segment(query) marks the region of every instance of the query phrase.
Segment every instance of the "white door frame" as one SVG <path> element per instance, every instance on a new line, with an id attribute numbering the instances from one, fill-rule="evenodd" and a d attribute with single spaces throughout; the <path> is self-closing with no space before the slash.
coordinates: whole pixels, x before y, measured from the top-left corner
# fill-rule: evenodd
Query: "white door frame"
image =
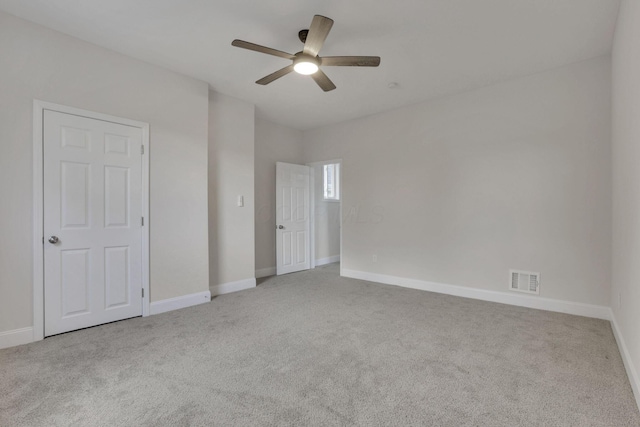
<path id="1" fill-rule="evenodd" d="M 141 122 L 75 108 L 34 99 L 33 106 L 33 341 L 44 340 L 44 201 L 43 175 L 44 159 L 43 151 L 44 111 L 48 110 L 140 128 L 142 132 L 142 143 L 145 155 L 142 156 L 142 210 L 145 221 L 142 231 L 142 287 L 144 291 L 144 296 L 142 300 L 142 316 L 148 316 L 150 303 L 149 278 L 149 124 Z"/>
<path id="2" fill-rule="evenodd" d="M 315 170 L 314 166 L 327 164 L 340 163 L 340 180 L 339 184 L 340 200 L 339 199 L 340 207 L 339 217 L 340 233 L 340 276 L 342 276 L 343 265 L 342 261 L 343 245 L 343 238 L 342 234 L 343 224 L 343 189 L 342 158 L 336 159 L 306 163 L 306 166 L 310 167 L 310 219 L 310 251 L 311 263 L 310 268 L 312 269 L 316 268 L 315 249 Z"/>
<path id="3" fill-rule="evenodd" d="M 306 166 L 308 166 L 310 175 L 309 186 L 309 196 L 310 200 L 309 203 L 310 211 L 309 215 L 310 227 L 309 245 L 310 261 L 310 269 L 314 269 L 316 267 L 315 256 L 315 170 L 312 163 L 307 163 Z"/>

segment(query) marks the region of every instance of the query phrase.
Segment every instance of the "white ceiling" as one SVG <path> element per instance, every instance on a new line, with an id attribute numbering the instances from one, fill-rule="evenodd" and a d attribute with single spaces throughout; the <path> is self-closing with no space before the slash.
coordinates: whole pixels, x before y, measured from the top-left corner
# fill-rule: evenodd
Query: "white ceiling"
<path id="1" fill-rule="evenodd" d="M 82 39 L 208 82 L 214 90 L 248 101 L 256 105 L 259 115 L 272 121 L 303 130 L 355 118 L 537 72 L 610 53 L 620 0 L 304 0 L 0 0 L 0 9 L 12 14 Z M 335 23 L 320 55 L 376 55 L 382 58 L 380 68 L 328 67 L 324 69 L 338 88 L 325 94 L 310 78 L 292 73 L 267 86 L 255 85 L 256 80 L 288 64 L 287 60 L 233 47 L 229 44 L 236 38 L 294 53 L 302 49 L 296 32 L 308 27 L 314 13 L 334 18 Z M 389 82 L 398 82 L 398 88 L 388 89 Z"/>

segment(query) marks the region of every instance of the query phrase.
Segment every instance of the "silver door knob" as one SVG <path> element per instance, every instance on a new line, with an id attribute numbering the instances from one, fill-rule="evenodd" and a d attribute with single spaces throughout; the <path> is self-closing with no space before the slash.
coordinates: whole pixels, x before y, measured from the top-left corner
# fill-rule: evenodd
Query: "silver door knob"
<path id="1" fill-rule="evenodd" d="M 59 238 L 56 236 L 51 236 L 48 240 L 50 244 L 55 244 L 59 242 Z"/>
<path id="2" fill-rule="evenodd" d="M 278 225 L 278 229 L 283 229 L 286 228 L 282 225 Z"/>

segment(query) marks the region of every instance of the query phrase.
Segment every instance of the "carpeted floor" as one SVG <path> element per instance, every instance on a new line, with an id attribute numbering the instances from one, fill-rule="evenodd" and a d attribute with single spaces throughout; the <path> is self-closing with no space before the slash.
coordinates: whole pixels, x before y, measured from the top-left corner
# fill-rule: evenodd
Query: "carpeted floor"
<path id="1" fill-rule="evenodd" d="M 502 305 L 340 278 L 335 264 L 307 272 L 267 279 L 255 289 L 218 297 L 209 304 L 145 318 L 138 318 L 57 336 L 29 345 L 0 351 L 0 426 L 167 426 L 350 425 L 519 426 L 640 426 L 640 417 L 609 323 L 604 321 Z"/>

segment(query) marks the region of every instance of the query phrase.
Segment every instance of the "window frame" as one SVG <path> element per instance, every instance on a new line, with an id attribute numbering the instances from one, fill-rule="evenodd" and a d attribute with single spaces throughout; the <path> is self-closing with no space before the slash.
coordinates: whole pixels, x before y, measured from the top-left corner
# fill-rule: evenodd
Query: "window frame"
<path id="1" fill-rule="evenodd" d="M 340 184 L 340 162 L 327 162 L 322 165 L 322 179 L 323 201 L 328 202 L 340 202 L 341 198 Z M 334 196 L 327 196 L 327 182 L 328 174 L 327 172 L 330 167 L 333 167 L 333 178 Z"/>

